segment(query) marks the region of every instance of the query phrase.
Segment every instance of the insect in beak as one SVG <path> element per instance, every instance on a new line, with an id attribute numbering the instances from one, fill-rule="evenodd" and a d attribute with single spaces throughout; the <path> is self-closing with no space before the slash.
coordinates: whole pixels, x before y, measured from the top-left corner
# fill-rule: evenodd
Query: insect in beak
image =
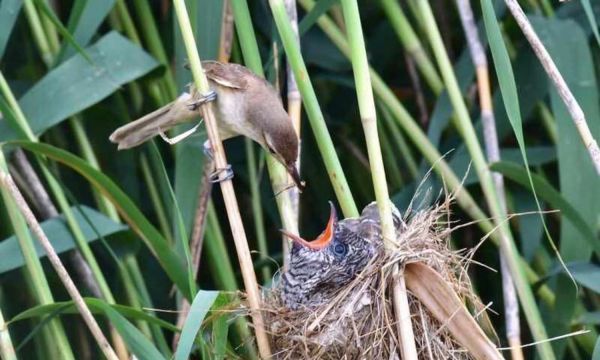
<path id="1" fill-rule="evenodd" d="M 320 250 L 326 247 L 330 244 L 333 239 L 335 235 L 335 229 L 337 225 L 337 213 L 335 208 L 332 202 L 328 202 L 330 203 L 330 216 L 326 228 L 316 239 L 312 241 L 308 241 L 299 236 L 284 230 L 280 230 L 283 234 L 291 239 L 296 243 L 312 250 Z"/>
<path id="2" fill-rule="evenodd" d="M 292 165 L 287 166 L 287 170 L 300 192 L 302 192 L 305 188 L 305 182 L 301 180 L 299 173 L 295 164 L 290 164 Z"/>

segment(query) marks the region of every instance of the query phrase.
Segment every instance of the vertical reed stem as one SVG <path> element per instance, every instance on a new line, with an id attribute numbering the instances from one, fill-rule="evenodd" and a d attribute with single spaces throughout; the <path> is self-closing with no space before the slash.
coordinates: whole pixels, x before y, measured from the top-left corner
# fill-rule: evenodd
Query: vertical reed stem
<path id="1" fill-rule="evenodd" d="M 298 161 L 297 162 L 298 171 L 300 174 L 301 168 L 301 120 L 302 100 L 293 71 L 289 61 L 286 62 L 287 86 L 287 111 L 296 131 L 299 141 Z M 293 222 L 291 231 L 298 231 L 299 213 L 299 189 L 293 188 L 288 191 L 292 210 L 290 215 Z M 290 20 L 291 26 L 299 47 L 300 45 L 298 30 L 296 0 L 284 0 L 286 11 Z M 286 269 L 289 259 L 289 238 L 285 236 L 282 238 L 283 244 L 284 271 Z M 288 174 L 286 182 L 291 183 L 291 178 Z"/>
<path id="2" fill-rule="evenodd" d="M 341 0 L 342 7 L 347 30 L 347 35 L 350 46 L 352 63 L 357 93 L 360 115 L 365 135 L 375 194 L 379 211 L 384 245 L 389 252 L 393 249 L 396 238 L 396 232 L 394 227 L 385 171 L 377 127 L 376 111 L 364 39 L 357 0 Z M 402 359 L 417 360 L 417 354 L 412 325 L 405 282 L 403 276 L 403 269 L 394 266 L 393 298 L 396 318 L 400 336 Z"/>
<path id="3" fill-rule="evenodd" d="M 231 179 L 219 181 L 221 188 L 239 260 L 252 318 L 253 320 L 259 353 L 265 359 L 271 357 L 269 344 L 260 308 L 260 295 L 244 228 L 242 222 L 236 197 Z M 209 92 L 209 86 L 201 64 L 184 0 L 174 0 L 175 11 L 183 38 L 184 43 L 189 60 L 195 85 L 200 93 L 205 93 Z M 211 146 L 214 152 L 216 168 L 223 169 L 227 167 L 227 162 L 222 144 L 219 135 L 212 104 L 208 103 L 201 108 Z"/>
<path id="4" fill-rule="evenodd" d="M 297 42 L 291 26 L 282 0 L 269 0 L 270 7 L 285 50 L 286 54 L 294 72 L 307 114 L 321 154 L 326 168 L 335 192 L 345 217 L 357 217 L 359 213 L 342 168 L 326 125 L 323 115 L 321 111 Z"/>
<path id="5" fill-rule="evenodd" d="M 500 153 L 493 110 L 487 59 L 484 48 L 480 40 L 469 0 L 456 0 L 457 6 L 471 56 L 476 68 L 477 79 L 486 153 L 490 163 L 500 161 Z M 519 306 L 513 279 L 507 264 L 506 255 L 500 252 L 500 259 L 506 323 L 506 334 L 511 350 L 512 360 L 520 360 L 524 359 L 521 345 L 520 332 Z M 503 217 L 507 210 L 503 176 L 499 172 L 492 175 Z"/>

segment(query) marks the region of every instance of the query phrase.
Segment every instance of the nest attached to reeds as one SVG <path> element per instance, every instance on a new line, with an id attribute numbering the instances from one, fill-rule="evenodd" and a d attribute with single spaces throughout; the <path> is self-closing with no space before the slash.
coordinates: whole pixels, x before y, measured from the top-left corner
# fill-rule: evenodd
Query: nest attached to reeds
<path id="1" fill-rule="evenodd" d="M 474 311 L 484 313 L 484 308 L 473 291 L 466 270 L 470 257 L 463 251 L 451 251 L 448 245 L 449 235 L 453 228 L 450 222 L 449 206 L 452 199 L 448 198 L 443 203 L 427 210 L 404 214 L 405 229 L 397 234 L 397 239 L 394 251 L 381 251 L 352 282 L 340 289 L 332 300 L 317 308 L 293 311 L 285 307 L 280 300 L 280 291 L 277 287 L 265 293 L 264 304 L 264 314 L 267 331 L 270 335 L 273 357 L 279 359 L 399 359 L 401 345 L 392 300 L 392 285 L 395 279 L 393 270 L 396 264 L 402 267 L 415 263 L 424 264 L 438 273 L 463 303 L 470 304 Z M 422 302 L 409 291 L 408 298 L 415 341 L 419 358 L 450 359 L 472 359 L 476 357 L 459 343 L 446 324 L 436 319 Z M 480 313 L 473 317 L 481 317 Z"/>

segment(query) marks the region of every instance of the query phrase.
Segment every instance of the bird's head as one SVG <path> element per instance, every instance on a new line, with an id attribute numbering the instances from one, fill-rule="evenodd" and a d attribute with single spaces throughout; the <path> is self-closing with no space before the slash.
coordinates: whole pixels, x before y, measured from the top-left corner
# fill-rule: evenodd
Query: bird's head
<path id="1" fill-rule="evenodd" d="M 288 308 L 295 309 L 302 307 L 313 307 L 325 302 L 338 290 L 344 285 L 350 282 L 367 264 L 376 253 L 380 245 L 378 240 L 361 236 L 357 229 L 357 219 L 349 219 L 338 221 L 335 207 L 330 203 L 331 209 L 329 219 L 325 229 L 314 241 L 308 241 L 297 235 L 281 231 L 293 241 L 288 270 L 282 275 L 282 299 Z"/>
<path id="2" fill-rule="evenodd" d="M 264 134 L 265 145 L 268 151 L 284 166 L 296 185 L 300 191 L 304 190 L 305 184 L 301 179 L 297 168 L 297 164 L 299 147 L 299 143 L 298 138 L 292 126 L 288 126 L 286 127 L 282 127 L 276 131 L 270 132 Z"/>

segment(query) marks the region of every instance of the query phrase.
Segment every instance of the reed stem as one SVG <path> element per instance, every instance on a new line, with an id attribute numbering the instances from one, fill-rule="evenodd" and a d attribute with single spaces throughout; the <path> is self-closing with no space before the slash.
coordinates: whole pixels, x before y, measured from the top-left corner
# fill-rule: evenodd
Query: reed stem
<path id="1" fill-rule="evenodd" d="M 357 0 L 342 0 L 341 2 L 351 54 L 351 58 L 355 81 L 360 115 L 365 135 L 373 184 L 379 212 L 384 245 L 389 252 L 395 248 L 396 232 L 392 217 L 391 203 L 389 197 L 386 176 L 378 133 L 376 109 L 371 83 L 370 73 L 358 5 Z M 417 360 L 417 353 L 408 302 L 406 287 L 403 277 L 403 269 L 396 266 L 394 270 L 393 298 L 396 318 L 400 338 L 402 358 L 409 360 Z"/>
<path id="2" fill-rule="evenodd" d="M 457 6 L 471 56 L 476 68 L 477 80 L 485 146 L 489 163 L 500 161 L 500 152 L 492 103 L 492 98 L 489 80 L 488 64 L 484 48 L 480 39 L 469 0 L 456 0 Z M 520 360 L 524 358 L 521 346 L 521 336 L 519 312 L 519 306 L 513 279 L 504 254 L 500 252 L 500 260 L 506 324 L 506 334 L 511 350 L 511 357 L 515 360 Z M 492 176 L 503 218 L 507 213 L 506 199 L 503 176 L 499 173 L 494 173 Z"/>
<path id="3" fill-rule="evenodd" d="M 221 179 L 220 184 L 237 253 L 248 298 L 249 306 L 254 325 L 258 348 L 262 358 L 270 358 L 270 348 L 260 308 L 261 301 L 256 278 L 253 267 L 247 240 L 231 179 Z M 184 0 L 174 0 L 175 11 L 190 64 L 195 85 L 201 94 L 209 93 L 210 88 L 203 70 Z M 205 122 L 211 146 L 214 152 L 216 168 L 223 169 L 227 167 L 227 162 L 214 115 L 212 104 L 208 103 L 200 108 Z"/>
<path id="4" fill-rule="evenodd" d="M 297 42 L 282 0 L 270 0 L 269 2 L 286 54 L 294 72 L 307 114 L 319 149 L 342 211 L 345 217 L 357 217 L 359 213 L 342 168 L 317 100 L 315 92 L 311 82 Z"/>

